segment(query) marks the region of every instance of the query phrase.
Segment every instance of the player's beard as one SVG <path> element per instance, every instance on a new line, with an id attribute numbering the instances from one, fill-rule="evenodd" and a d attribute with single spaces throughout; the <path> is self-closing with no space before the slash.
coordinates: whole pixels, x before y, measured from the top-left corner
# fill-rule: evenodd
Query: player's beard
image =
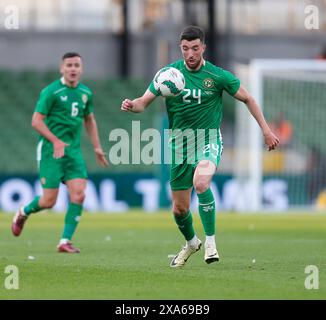
<path id="1" fill-rule="evenodd" d="M 196 61 L 196 63 L 191 64 L 190 65 L 188 61 L 186 61 L 187 67 L 192 70 L 196 70 L 200 64 L 202 60 L 201 58 L 200 60 Z"/>

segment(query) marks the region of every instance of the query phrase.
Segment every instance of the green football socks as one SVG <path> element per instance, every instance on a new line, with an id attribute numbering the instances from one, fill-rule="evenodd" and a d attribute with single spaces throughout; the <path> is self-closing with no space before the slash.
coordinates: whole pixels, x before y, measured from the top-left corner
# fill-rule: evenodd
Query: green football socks
<path id="1" fill-rule="evenodd" d="M 72 240 L 71 239 L 75 231 L 81 216 L 83 207 L 82 205 L 74 203 L 70 203 L 65 217 L 65 221 L 64 230 L 62 235 L 62 239 Z"/>
<path id="2" fill-rule="evenodd" d="M 210 188 L 208 188 L 204 193 L 198 194 L 199 208 L 199 213 L 204 229 L 206 236 L 213 236 L 215 233 L 215 202 L 213 194 Z"/>
<path id="3" fill-rule="evenodd" d="M 174 218 L 176 223 L 177 224 L 179 229 L 184 236 L 187 241 L 188 241 L 194 238 L 195 234 L 193 224 L 192 216 L 189 210 L 185 215 L 178 215 L 174 214 Z"/>
<path id="4" fill-rule="evenodd" d="M 33 213 L 43 210 L 44 209 L 39 206 L 39 202 L 40 196 L 36 196 L 31 203 L 24 207 L 24 212 L 26 216 L 28 216 Z"/>

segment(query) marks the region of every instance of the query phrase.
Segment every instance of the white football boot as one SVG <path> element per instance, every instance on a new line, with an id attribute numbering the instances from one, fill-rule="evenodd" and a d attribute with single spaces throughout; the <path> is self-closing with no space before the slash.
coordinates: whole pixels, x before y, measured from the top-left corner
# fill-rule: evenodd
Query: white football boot
<path id="1" fill-rule="evenodd" d="M 200 250 L 202 242 L 201 244 L 201 242 L 198 238 L 196 246 L 190 246 L 187 244 L 183 247 L 181 251 L 173 258 L 170 264 L 170 267 L 175 268 L 184 266 L 189 257 L 194 253 Z"/>
<path id="2" fill-rule="evenodd" d="M 204 258 L 206 263 L 208 264 L 212 263 L 216 261 L 219 261 L 219 256 L 215 243 L 205 243 L 205 258 Z"/>

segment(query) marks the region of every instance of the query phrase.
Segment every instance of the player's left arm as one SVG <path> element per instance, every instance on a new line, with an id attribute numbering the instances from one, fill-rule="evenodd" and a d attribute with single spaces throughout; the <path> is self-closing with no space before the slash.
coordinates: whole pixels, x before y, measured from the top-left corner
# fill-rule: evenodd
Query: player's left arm
<path id="1" fill-rule="evenodd" d="M 93 113 L 90 113 L 84 117 L 85 128 L 92 143 L 96 157 L 97 162 L 103 167 L 104 167 L 108 166 L 108 162 L 106 158 L 106 152 L 105 154 L 100 143 L 98 132 L 97 124 Z"/>
<path id="2" fill-rule="evenodd" d="M 236 99 L 245 103 L 248 109 L 253 116 L 256 120 L 262 130 L 264 137 L 265 143 L 268 147 L 269 152 L 270 151 L 275 149 L 279 142 L 279 141 L 278 137 L 274 134 L 268 125 L 261 110 L 255 100 L 249 92 L 241 85 L 240 86 L 238 90 L 234 96 Z"/>

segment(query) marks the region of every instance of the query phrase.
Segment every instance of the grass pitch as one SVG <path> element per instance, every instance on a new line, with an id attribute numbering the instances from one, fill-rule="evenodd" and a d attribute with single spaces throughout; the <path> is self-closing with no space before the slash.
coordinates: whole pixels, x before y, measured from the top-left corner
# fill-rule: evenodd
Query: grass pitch
<path id="1" fill-rule="evenodd" d="M 139 211 L 131 211 L 125 214 L 84 214 L 74 239 L 74 244 L 82 250 L 80 254 L 56 253 L 56 246 L 62 230 L 64 214 L 42 213 L 31 216 L 20 238 L 13 238 L 10 229 L 12 214 L 0 214 L 0 299 L 182 299 L 186 300 L 199 299 L 326 299 L 326 214 L 251 215 L 217 214 L 217 241 L 221 261 L 208 265 L 204 262 L 204 249 L 193 255 L 182 270 L 169 268 L 170 255 L 176 254 L 184 242 L 174 223 L 171 213 L 161 211 L 156 214 L 146 214 Z M 306 290 L 304 283 L 307 276 L 304 269 L 309 265 L 316 265 L 319 271 L 319 289 Z M 5 268 L 9 265 L 16 265 L 19 271 L 19 290 L 9 290 L 5 288 L 6 273 Z M 202 227 L 198 216 L 194 214 L 194 223 L 198 236 L 204 240 Z"/>

